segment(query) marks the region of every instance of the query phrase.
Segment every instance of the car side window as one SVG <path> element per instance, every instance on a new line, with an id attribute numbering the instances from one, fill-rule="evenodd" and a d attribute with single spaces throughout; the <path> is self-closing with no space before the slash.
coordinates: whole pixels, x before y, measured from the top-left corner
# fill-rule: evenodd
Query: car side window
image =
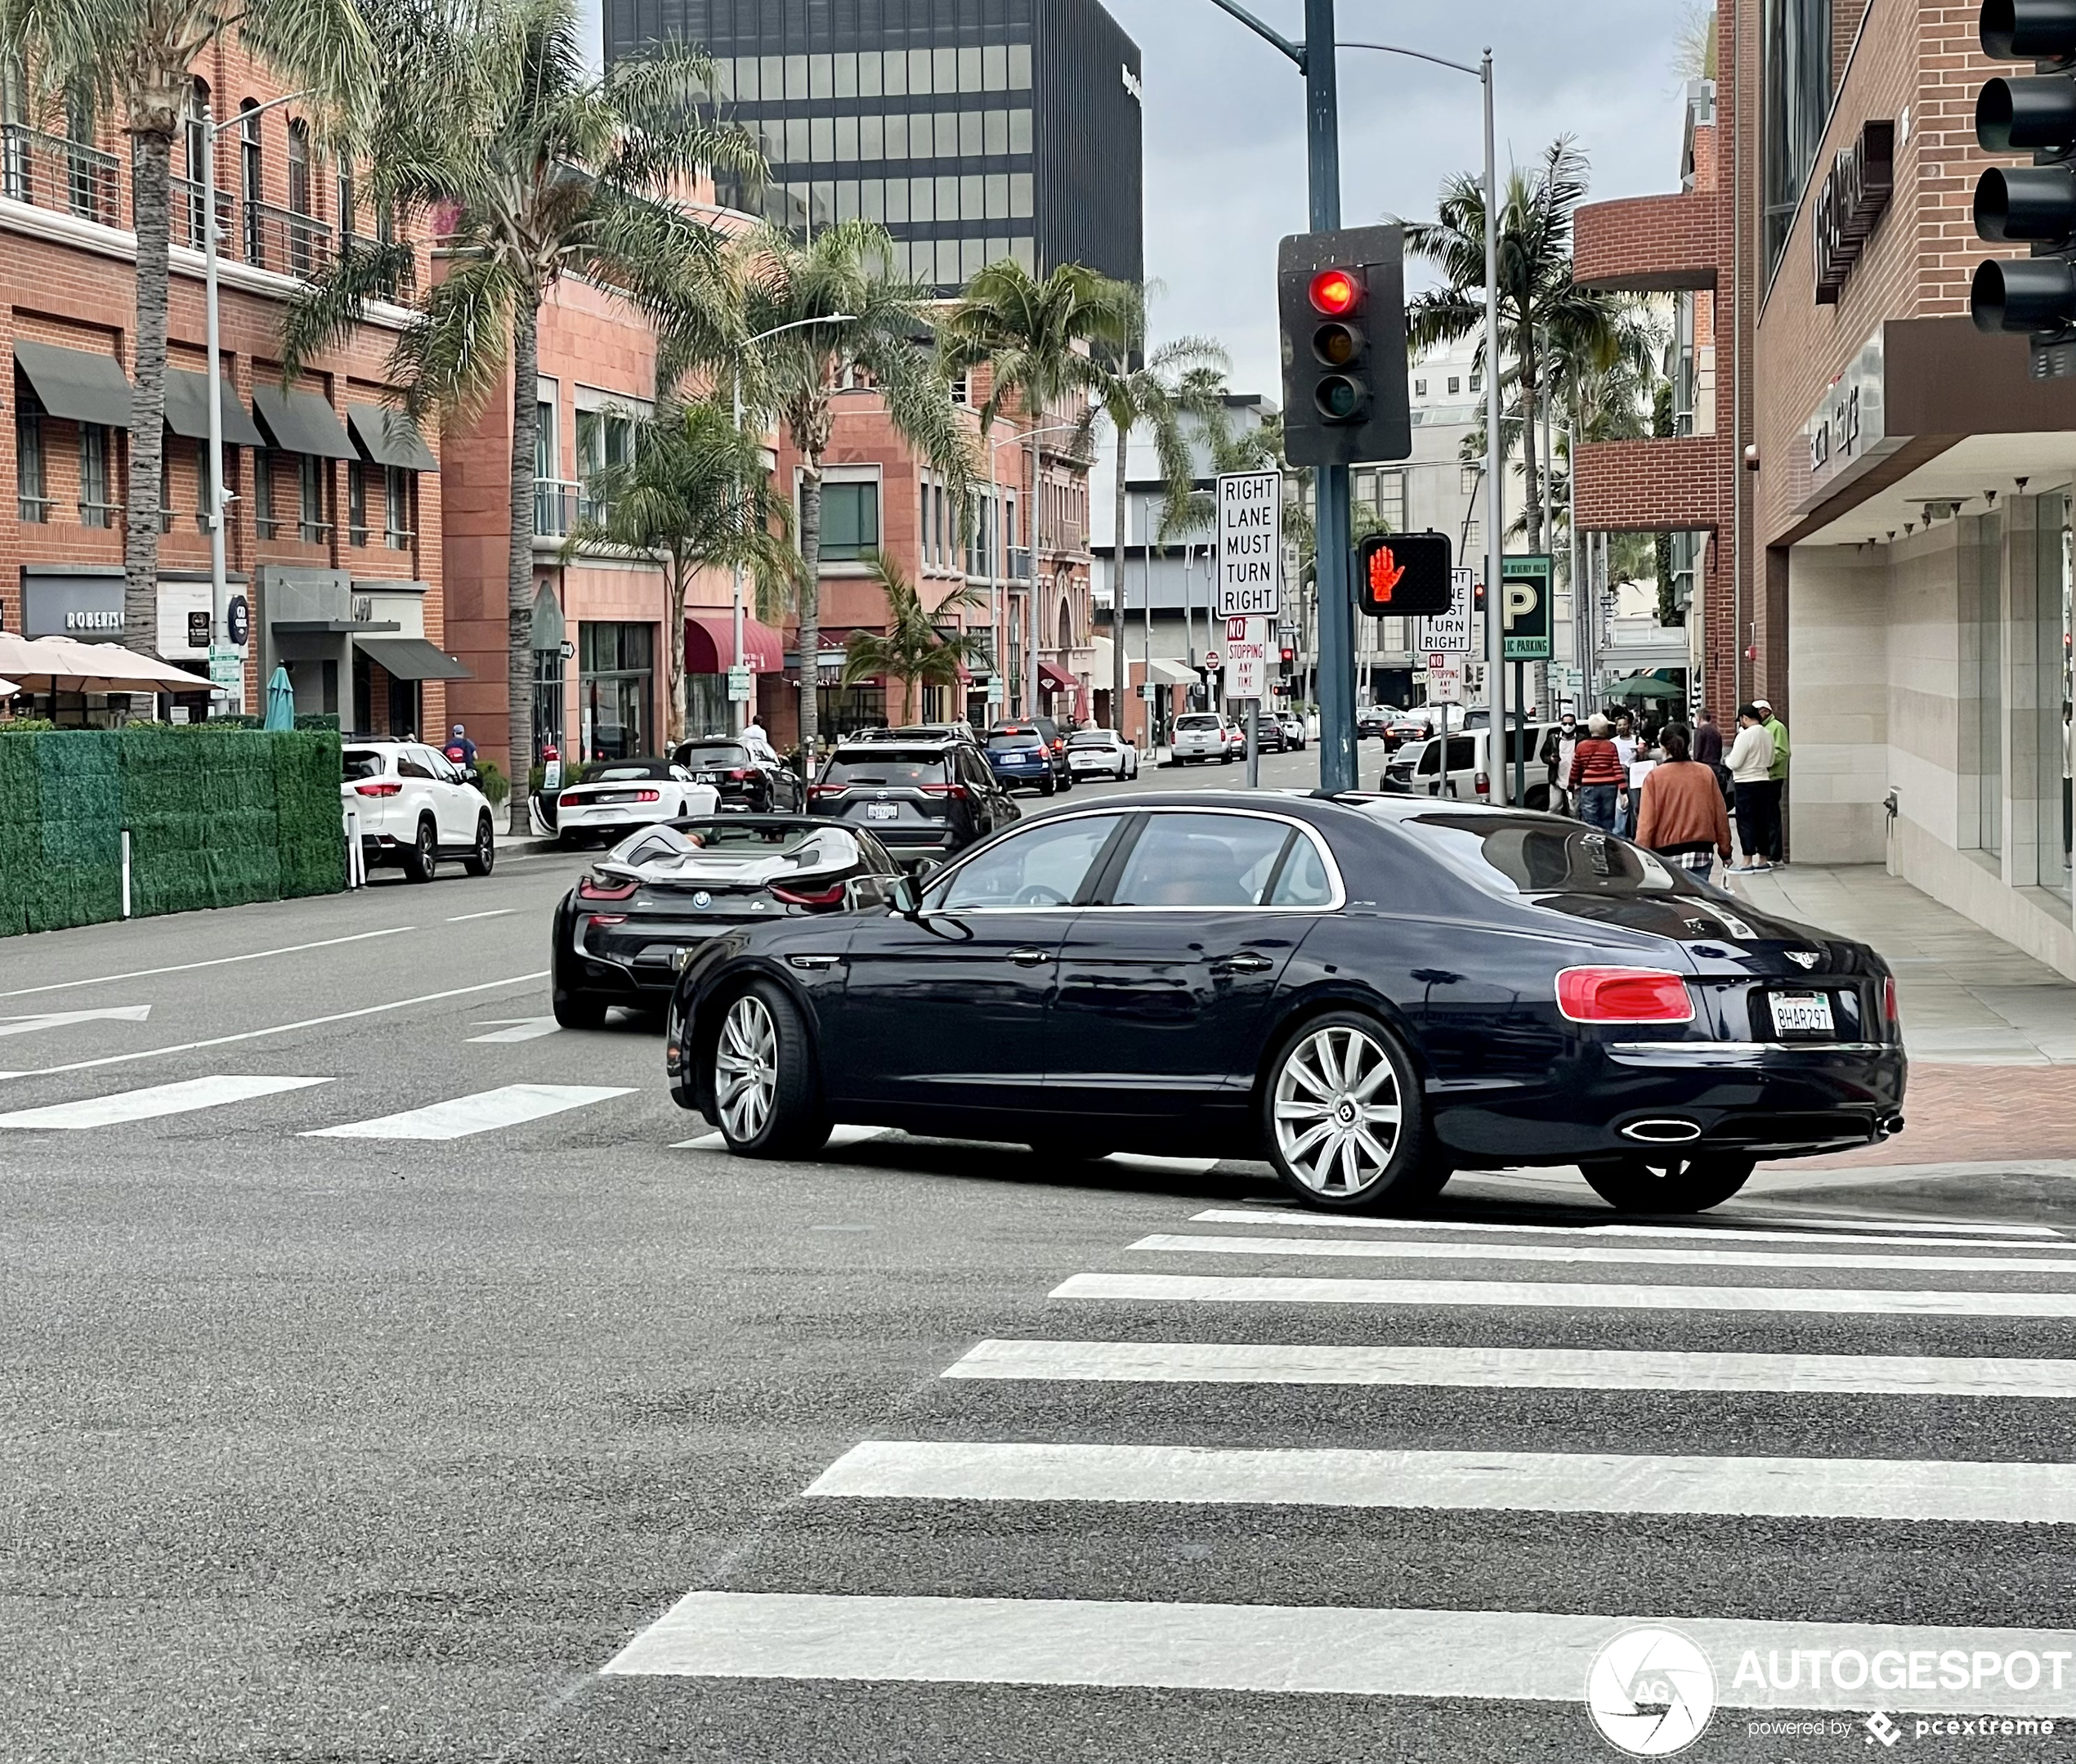
<path id="1" fill-rule="evenodd" d="M 1267 904 L 1276 907 L 1322 907 L 1331 902 L 1333 893 L 1331 880 L 1315 840 L 1304 833 L 1294 833 L 1282 867 L 1270 891 Z"/>
<path id="2" fill-rule="evenodd" d="M 1286 822 L 1258 817 L 1211 813 L 1185 813 L 1150 816 L 1107 903 L 1123 907 L 1222 907 L 1259 906 L 1291 830 Z"/>
<path id="3" fill-rule="evenodd" d="M 424 758 L 432 777 L 440 781 L 458 785 L 463 781 L 463 770 L 436 750 L 424 750 Z"/>
<path id="4" fill-rule="evenodd" d="M 399 752 L 396 760 L 396 772 L 399 777 L 430 781 L 436 776 L 426 761 L 428 756 L 422 757 L 418 750 L 407 750 Z"/>
<path id="5" fill-rule="evenodd" d="M 997 842 L 957 869 L 925 902 L 930 909 L 951 911 L 991 907 L 1060 907 L 1072 902 L 1098 856 L 1121 821 L 1121 815 L 1107 814 L 1040 822 Z"/>

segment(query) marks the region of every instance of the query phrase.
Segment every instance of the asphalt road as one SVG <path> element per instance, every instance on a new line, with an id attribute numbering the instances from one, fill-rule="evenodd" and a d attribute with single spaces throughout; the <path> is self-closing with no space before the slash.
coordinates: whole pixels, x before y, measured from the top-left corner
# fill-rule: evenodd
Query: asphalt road
<path id="1" fill-rule="evenodd" d="M 765 1761 L 817 1764 L 1611 1758 L 1579 1690 L 1604 1642 L 1654 1618 L 1700 1644 L 1724 1699 L 1689 1758 L 1859 1758 L 1886 1749 L 1863 1720 L 1886 1708 L 1911 1757 L 2030 1758 L 2068 1752 L 2076 1706 L 2076 1595 L 2069 1574 L 2076 1215 L 1996 1198 L 1956 1221 L 1898 1185 L 1868 1200 L 1772 1192 L 1669 1233 L 1625 1230 L 1565 1175 L 1461 1180 L 1430 1220 L 1346 1225 L 1293 1216 L 1259 1166 L 1122 1159 L 1064 1169 L 1018 1150 L 880 1136 L 789 1166 L 733 1160 L 668 1100 L 653 1028 L 615 1015 L 597 1033 L 554 1030 L 545 985 L 547 917 L 582 858 L 507 854 L 497 873 L 69 933 L 0 944 L 0 1760 Z M 1792 1650 L 1919 1650 L 2038 1654 L 2041 1688 L 1811 1691 Z M 1918 1734 L 1926 1708 L 2061 1717 L 2054 1737 Z M 1148 772 L 1139 788 L 1229 786 L 1237 768 Z M 1265 761 L 1265 783 L 1309 785 L 1311 753 Z M 1772 1720 L 1839 1724 L 1819 1735 L 1753 1731 Z"/>

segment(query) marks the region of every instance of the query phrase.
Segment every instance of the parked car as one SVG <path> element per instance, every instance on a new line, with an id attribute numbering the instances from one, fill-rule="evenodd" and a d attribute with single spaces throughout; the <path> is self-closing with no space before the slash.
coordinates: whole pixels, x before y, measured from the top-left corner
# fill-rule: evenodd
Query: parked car
<path id="1" fill-rule="evenodd" d="M 1256 719 L 1256 741 L 1258 752 L 1284 752 L 1289 749 L 1282 720 L 1273 714 L 1263 712 Z M 1242 729 L 1244 743 L 1245 727 L 1242 720 Z"/>
<path id="2" fill-rule="evenodd" d="M 693 782 L 715 787 L 720 809 L 758 813 L 790 813 L 800 811 L 805 790 L 797 774 L 764 742 L 732 735 L 712 735 L 680 743 L 671 753 L 672 763 L 689 774 Z"/>
<path id="3" fill-rule="evenodd" d="M 859 729 L 843 737 L 847 741 L 859 741 L 912 739 L 920 737 L 958 738 L 980 745 L 971 723 L 962 719 L 949 722 Z"/>
<path id="4" fill-rule="evenodd" d="M 557 839 L 565 848 L 584 841 L 619 838 L 640 826 L 660 822 L 718 812 L 720 797 L 715 785 L 695 782 L 687 770 L 664 759 L 649 756 L 593 762 L 585 768 L 580 780 L 566 785 L 557 797 Z"/>
<path id="5" fill-rule="evenodd" d="M 1019 817 L 1005 785 L 972 741 L 955 736 L 929 736 L 899 741 L 843 741 L 808 791 L 810 813 L 861 828 L 900 858 L 910 861 L 941 860 Z"/>
<path id="6" fill-rule="evenodd" d="M 1054 719 L 1041 714 L 1027 718 L 1000 722 L 990 728 L 986 751 L 991 756 L 996 750 L 996 736 L 1036 734 L 1041 738 L 1050 763 L 1057 789 L 1072 789 L 1072 774 L 1067 755 L 1066 734 Z"/>
<path id="7" fill-rule="evenodd" d="M 1389 757 L 1383 777 L 1416 794 L 1473 801 L 1489 800 L 1492 789 L 1488 756 L 1491 736 L 1488 728 L 1474 728 L 1466 732 L 1452 731 L 1447 736 L 1447 764 L 1444 768 L 1441 736 L 1430 736 L 1403 745 Z M 1550 797 L 1547 768 L 1537 756 L 1551 724 L 1532 722 L 1527 725 L 1524 807 L 1538 812 L 1548 808 Z M 1509 724 L 1504 745 L 1510 777 L 1514 754 L 1523 732 Z"/>
<path id="8" fill-rule="evenodd" d="M 489 875 L 495 865 L 495 844 L 492 810 L 474 768 L 457 767 L 436 750 L 417 742 L 356 739 L 342 747 L 342 803 L 358 815 L 363 861 L 367 868 L 400 866 L 412 882 L 430 882 L 441 859 L 459 860 L 469 875 Z"/>
<path id="9" fill-rule="evenodd" d="M 1069 809 L 1011 829 L 924 880 L 903 877 L 884 911 L 752 926 L 710 941 L 688 959 L 666 1025 L 666 1068 L 675 1101 L 707 1116 L 738 1153 L 773 1159 L 811 1154 L 839 1122 L 1028 1144 L 1063 1157 L 1130 1150 L 1268 1160 L 1300 1202 L 1329 1210 L 1428 1202 L 1457 1169 L 1573 1165 L 1616 1208 L 1658 1214 L 1702 1211 L 1734 1195 L 1759 1162 L 1868 1145 L 1900 1129 L 1907 1070 L 1893 976 L 1876 951 L 1727 898 L 1645 851 L 1557 817 L 1403 797 L 1330 799 L 1211 790 L 1165 793 Z"/>
<path id="10" fill-rule="evenodd" d="M 1079 731 L 1068 737 L 1067 748 L 1071 772 L 1077 778 L 1107 777 L 1120 781 L 1137 777 L 1140 768 L 1138 750 L 1114 730 L 1099 729 Z"/>
<path id="11" fill-rule="evenodd" d="M 679 821 L 632 834 L 590 867 L 556 907 L 552 939 L 552 996 L 554 1017 L 564 1028 L 596 1028 L 615 1004 L 659 1011 L 669 1001 L 679 954 L 729 929 L 780 918 L 825 915 L 879 902 L 900 866 L 870 834 L 805 817 L 732 815 Z"/>
<path id="12" fill-rule="evenodd" d="M 1294 712 L 1286 712 L 1280 714 L 1277 719 L 1280 724 L 1286 748 L 1293 751 L 1302 751 L 1307 747 L 1309 740 L 1306 722 L 1303 716 Z"/>
<path id="13" fill-rule="evenodd" d="M 1021 786 L 1035 788 L 1043 795 L 1051 796 L 1058 790 L 1071 787 L 1071 766 L 1063 781 L 1060 768 L 1064 759 L 1055 760 L 1045 735 L 1036 728 L 991 730 L 987 737 L 984 753 L 987 765 L 1006 791 Z"/>
<path id="14" fill-rule="evenodd" d="M 1214 761 L 1228 764 L 1235 755 L 1232 737 L 1236 728 L 1222 712 L 1192 712 L 1177 717 L 1170 741 L 1170 764 L 1181 765 Z M 1244 735 L 1241 735 L 1242 750 L 1244 754 Z"/>

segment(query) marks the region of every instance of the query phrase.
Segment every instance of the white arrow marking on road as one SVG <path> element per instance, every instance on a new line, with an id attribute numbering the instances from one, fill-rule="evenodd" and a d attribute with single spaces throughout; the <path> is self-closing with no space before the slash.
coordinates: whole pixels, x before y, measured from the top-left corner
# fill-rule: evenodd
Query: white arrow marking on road
<path id="1" fill-rule="evenodd" d="M 503 1025 L 492 1028 L 492 1032 L 468 1039 L 471 1043 L 516 1043 L 541 1037 L 557 1032 L 561 1027 L 551 1015 L 517 1019 L 486 1019 L 475 1026 Z"/>
<path id="2" fill-rule="evenodd" d="M 152 1008 L 150 1004 L 56 1013 L 20 1018 L 0 1019 L 0 1037 L 60 1028 L 75 1023 L 93 1020 L 146 1021 Z"/>

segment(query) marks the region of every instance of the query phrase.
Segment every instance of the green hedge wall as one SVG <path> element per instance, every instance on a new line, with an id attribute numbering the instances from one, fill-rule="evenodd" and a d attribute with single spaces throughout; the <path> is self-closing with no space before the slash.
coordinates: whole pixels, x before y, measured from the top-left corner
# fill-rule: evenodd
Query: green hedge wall
<path id="1" fill-rule="evenodd" d="M 138 916 L 340 891 L 346 884 L 340 806 L 340 739 L 333 730 L 264 732 L 233 726 L 204 724 L 11 732 L 0 724 L 0 936 L 109 920 L 121 916 L 121 830 L 132 834 L 132 914 Z"/>

